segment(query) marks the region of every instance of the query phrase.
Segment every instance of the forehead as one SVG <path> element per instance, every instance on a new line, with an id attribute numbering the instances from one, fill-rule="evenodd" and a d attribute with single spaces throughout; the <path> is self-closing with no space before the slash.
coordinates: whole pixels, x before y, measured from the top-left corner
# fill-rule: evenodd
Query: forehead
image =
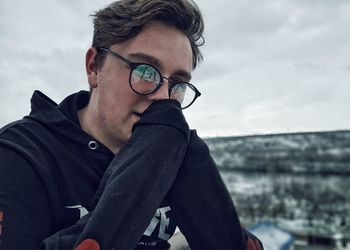
<path id="1" fill-rule="evenodd" d="M 169 68 L 174 68 L 188 71 L 192 71 L 192 51 L 189 39 L 184 33 L 174 27 L 158 22 L 152 22 L 144 27 L 142 31 L 136 36 L 120 44 L 113 45 L 112 48 L 114 48 L 125 56 L 140 54 L 148 55 L 157 59 L 159 62 L 161 70 Z"/>

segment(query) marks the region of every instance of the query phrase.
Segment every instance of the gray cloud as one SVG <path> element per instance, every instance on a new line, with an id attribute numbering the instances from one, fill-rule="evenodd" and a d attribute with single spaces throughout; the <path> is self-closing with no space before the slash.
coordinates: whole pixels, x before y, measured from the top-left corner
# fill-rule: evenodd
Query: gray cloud
<path id="1" fill-rule="evenodd" d="M 303 0 L 237 0 L 233 1 L 217 0 L 202 0 L 197 2 L 203 12 L 206 25 L 206 45 L 202 48 L 204 55 L 204 63 L 195 71 L 193 81 L 203 94 L 190 110 L 185 112 L 192 127 L 197 128 L 202 135 L 249 134 L 275 132 L 322 130 L 349 128 L 350 116 L 346 108 L 350 105 L 350 88 L 348 82 L 350 75 L 350 60 L 348 56 L 350 48 L 349 18 L 350 4 L 347 0 L 321 0 L 317 1 Z M 84 69 L 84 55 L 91 42 L 92 24 L 89 14 L 110 2 L 105 0 L 97 2 L 58 0 L 34 0 L 29 2 L 16 0 L 2 0 L 0 4 L 0 46 L 2 53 L 0 59 L 0 124 L 3 125 L 26 114 L 29 110 L 29 99 L 34 89 L 40 89 L 58 102 L 67 95 L 80 89 L 88 89 Z"/>

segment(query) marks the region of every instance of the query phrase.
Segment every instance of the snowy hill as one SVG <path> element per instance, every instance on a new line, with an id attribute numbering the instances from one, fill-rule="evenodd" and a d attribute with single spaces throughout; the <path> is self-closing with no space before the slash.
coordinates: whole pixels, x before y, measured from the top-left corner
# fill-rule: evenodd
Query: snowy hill
<path id="1" fill-rule="evenodd" d="M 349 234 L 350 218 L 350 131 L 335 131 L 329 132 L 282 134 L 216 138 L 205 139 L 225 181 L 235 203 L 242 222 L 247 225 L 251 225 L 263 220 L 271 220 L 294 235 L 332 237 L 338 234 Z"/>
<path id="2" fill-rule="evenodd" d="M 221 137 L 206 139 L 214 159 L 221 170 L 231 170 L 254 171 L 286 173 L 292 172 L 297 173 L 340 174 L 350 174 L 350 131 L 335 131 L 331 132 L 298 133 L 292 134 L 258 135 L 254 136 L 232 137 Z"/>

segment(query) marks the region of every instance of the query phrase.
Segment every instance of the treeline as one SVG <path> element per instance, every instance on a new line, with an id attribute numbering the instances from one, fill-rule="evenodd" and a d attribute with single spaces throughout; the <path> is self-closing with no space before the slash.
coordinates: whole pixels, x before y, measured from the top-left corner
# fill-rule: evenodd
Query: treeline
<path id="1" fill-rule="evenodd" d="M 246 136 L 234 137 L 221 137 L 206 139 L 214 159 L 221 170 L 249 171 L 274 173 L 335 174 L 350 174 L 350 131 L 334 131 L 330 132 L 296 133 L 265 135 Z"/>

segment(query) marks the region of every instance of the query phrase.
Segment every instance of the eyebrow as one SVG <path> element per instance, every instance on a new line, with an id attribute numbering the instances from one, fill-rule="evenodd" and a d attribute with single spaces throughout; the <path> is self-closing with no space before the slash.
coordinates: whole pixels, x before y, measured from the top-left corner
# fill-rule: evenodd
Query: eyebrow
<path id="1" fill-rule="evenodd" d="M 128 59 L 129 59 L 135 62 L 141 62 L 150 64 L 155 67 L 159 70 L 161 70 L 163 69 L 162 64 L 156 57 L 143 53 L 133 53 L 128 55 Z M 186 81 L 190 81 L 192 77 L 190 73 L 184 70 L 177 70 L 168 78 L 180 77 L 184 79 Z"/>

